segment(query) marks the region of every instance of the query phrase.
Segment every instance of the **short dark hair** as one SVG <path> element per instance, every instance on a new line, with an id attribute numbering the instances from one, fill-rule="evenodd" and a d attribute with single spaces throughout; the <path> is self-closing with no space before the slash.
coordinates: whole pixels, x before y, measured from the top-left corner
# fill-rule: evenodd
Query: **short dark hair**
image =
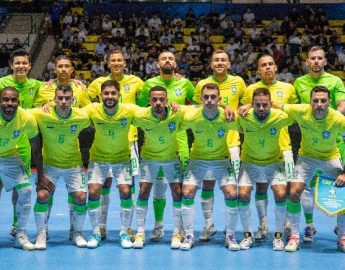
<path id="1" fill-rule="evenodd" d="M 267 53 L 259 53 L 257 57 L 257 64 L 261 58 L 266 57 L 271 57 L 272 58 L 274 63 L 275 63 L 275 61 L 272 55 Z"/>
<path id="2" fill-rule="evenodd" d="M 104 81 L 101 85 L 101 92 L 103 92 L 106 87 L 114 87 L 119 93 L 120 91 L 120 85 L 117 81 L 111 80 L 108 80 Z"/>
<path id="3" fill-rule="evenodd" d="M 165 92 L 167 95 L 167 91 L 166 88 L 165 88 L 161 86 L 155 86 L 151 88 L 149 92 L 149 96 L 150 96 L 152 92 L 159 92 L 157 91 Z"/>
<path id="4" fill-rule="evenodd" d="M 29 63 L 31 63 L 31 59 L 29 51 L 28 53 L 25 49 L 18 49 L 14 51 L 13 51 L 11 55 L 11 56 L 10 60 L 12 64 L 13 62 L 15 57 L 20 56 L 27 56 L 29 60 Z"/>
<path id="5" fill-rule="evenodd" d="M 214 56 L 214 55 L 224 53 L 228 56 L 229 62 L 230 60 L 230 56 L 229 55 L 225 50 L 221 49 L 218 49 L 214 51 L 211 56 L 211 60 Z"/>
<path id="6" fill-rule="evenodd" d="M 269 96 L 269 100 L 271 100 L 271 95 L 268 89 L 266 88 L 261 87 L 256 89 L 255 89 L 253 93 L 253 99 L 254 101 L 254 97 L 262 95 L 263 96 Z"/>
<path id="7" fill-rule="evenodd" d="M 201 90 L 201 92 L 202 94 L 205 89 L 210 90 L 217 90 L 218 94 L 219 95 L 220 95 L 220 91 L 218 85 L 214 83 L 208 83 L 204 85 Z"/>
<path id="8" fill-rule="evenodd" d="M 73 91 L 72 87 L 68 84 L 60 84 L 62 85 L 58 85 L 55 91 L 55 95 L 57 91 L 61 91 L 65 94 L 67 92 L 71 92 L 73 96 Z"/>
<path id="9" fill-rule="evenodd" d="M 0 97 L 1 97 L 3 92 L 6 91 L 16 92 L 18 97 L 19 97 L 19 93 L 17 89 L 15 87 L 9 86 L 7 86 L 3 88 L 0 92 Z"/>
<path id="10" fill-rule="evenodd" d="M 62 60 L 66 60 L 70 61 L 70 62 L 73 67 L 73 63 L 71 59 L 68 55 L 64 54 L 60 54 L 62 55 L 58 55 L 55 60 L 55 64 L 57 64 L 58 61 Z"/>
<path id="11" fill-rule="evenodd" d="M 324 86 L 318 85 L 320 86 L 316 86 L 311 90 L 310 94 L 310 98 L 312 97 L 313 93 L 327 93 L 329 100 L 330 98 L 330 92 L 328 88 Z"/>
<path id="12" fill-rule="evenodd" d="M 115 49 L 108 51 L 107 56 L 107 61 L 109 61 L 111 55 L 116 54 L 120 54 L 122 55 L 124 60 L 125 60 L 125 58 L 124 54 L 121 50 Z"/>

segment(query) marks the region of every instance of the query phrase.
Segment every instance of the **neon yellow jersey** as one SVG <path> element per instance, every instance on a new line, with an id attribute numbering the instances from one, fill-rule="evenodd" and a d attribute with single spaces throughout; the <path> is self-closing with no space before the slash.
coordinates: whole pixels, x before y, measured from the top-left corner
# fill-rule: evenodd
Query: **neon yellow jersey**
<path id="1" fill-rule="evenodd" d="M 219 87 L 220 91 L 221 100 L 221 104 L 228 105 L 231 109 L 235 111 L 238 109 L 240 101 L 243 97 L 246 87 L 244 80 L 240 76 L 236 76 L 228 75 L 225 80 L 221 81 L 217 80 L 215 76 L 211 76 L 198 82 L 193 100 L 195 103 L 199 104 L 201 101 L 201 90 L 204 85 L 208 83 L 214 83 Z M 240 145 L 240 139 L 238 131 L 229 131 L 227 137 L 227 141 L 228 147 L 232 147 Z"/>
<path id="2" fill-rule="evenodd" d="M 95 138 L 90 153 L 90 161 L 113 163 L 117 163 L 130 160 L 130 150 L 128 138 L 128 134 L 135 110 L 140 107 L 130 104 L 118 104 L 115 114 L 112 116 L 105 111 L 103 104 L 93 103 L 83 109 L 87 112 L 95 129 Z"/>
<path id="3" fill-rule="evenodd" d="M 19 107 L 18 107 L 17 111 L 13 119 L 8 122 L 4 120 L 0 112 L 0 157 L 7 157 L 18 156 L 17 147 L 18 140 L 22 139 L 24 137 L 31 139 L 38 135 L 38 130 L 36 122 L 34 118 L 30 113 Z"/>
<path id="4" fill-rule="evenodd" d="M 144 83 L 140 78 L 134 75 L 123 75 L 122 80 L 117 81 L 120 85 L 120 89 L 121 97 L 120 102 L 125 103 L 136 104 L 136 99 L 139 95 Z M 107 76 L 100 77 L 95 80 L 88 86 L 87 90 L 90 98 L 92 99 L 99 98 L 99 101 L 101 101 L 101 84 L 108 80 L 112 80 L 112 76 L 111 74 Z M 135 141 L 138 139 L 137 130 L 134 126 L 131 126 L 129 134 L 129 141 Z"/>
<path id="5" fill-rule="evenodd" d="M 321 120 L 316 120 L 313 114 L 311 105 L 307 104 L 293 105 L 285 104 L 282 109 L 292 117 L 300 126 L 302 137 L 301 146 L 298 154 L 322 160 L 328 160 L 340 157 L 339 151 L 337 147 L 336 139 L 338 134 L 344 132 L 345 128 L 345 117 L 339 112 L 331 108 L 330 107 L 326 117 Z"/>
<path id="6" fill-rule="evenodd" d="M 181 111 L 177 113 L 172 113 L 169 107 L 167 107 L 167 116 L 165 120 L 161 120 L 155 117 L 152 112 L 152 107 L 143 108 L 142 110 L 135 113 L 134 121 L 134 125 L 135 125 L 143 129 L 145 135 L 144 139 L 144 143 L 142 147 L 141 153 L 141 157 L 148 160 L 165 161 L 174 159 L 179 157 L 178 145 L 176 137 L 185 109 L 186 111 L 187 106 L 181 106 Z"/>
<path id="7" fill-rule="evenodd" d="M 270 92 L 272 101 L 277 103 L 286 104 L 284 103 L 290 104 L 294 104 L 298 102 L 297 95 L 294 86 L 288 83 L 283 82 L 279 81 L 275 81 L 271 86 L 262 81 L 249 85 L 246 90 L 241 102 L 243 105 L 247 104 L 252 103 L 252 99 L 254 91 L 258 88 L 267 88 Z M 292 149 L 291 144 L 291 140 L 288 131 L 287 127 L 281 131 L 280 136 L 280 141 L 279 143 L 282 151 L 288 150 Z"/>
<path id="8" fill-rule="evenodd" d="M 45 84 L 41 86 L 34 102 L 34 107 L 40 107 L 45 104 L 49 104 L 53 106 L 54 106 L 54 103 L 55 91 L 58 86 L 57 82 L 52 83 L 54 84 Z M 81 108 L 91 103 L 91 102 L 88 95 L 86 90 L 81 86 L 76 84 L 73 82 L 71 82 L 70 85 L 72 87 L 73 93 L 73 101 L 72 106 L 74 107 Z"/>
<path id="9" fill-rule="evenodd" d="M 244 140 L 242 145 L 241 158 L 242 161 L 252 163 L 259 165 L 267 165 L 282 161 L 282 155 L 279 143 L 279 135 L 282 129 L 292 123 L 292 120 L 287 114 L 280 110 L 275 109 L 271 109 L 268 117 L 264 122 L 260 122 L 254 114 L 254 109 L 250 109 L 246 117 L 238 117 L 237 120 L 244 134 Z"/>
<path id="10" fill-rule="evenodd" d="M 78 136 L 81 131 L 90 125 L 90 121 L 88 115 L 82 109 L 72 108 L 70 114 L 66 119 L 58 115 L 54 107 L 47 115 L 38 108 L 31 111 L 35 117 L 43 139 L 43 163 L 60 168 L 71 168 L 81 166 L 82 162 L 79 146 Z"/>
<path id="11" fill-rule="evenodd" d="M 194 136 L 194 141 L 191 150 L 190 154 L 190 158 L 196 160 L 220 160 L 229 158 L 229 150 L 226 141 L 227 133 L 229 129 L 236 130 L 238 126 L 236 122 L 227 123 L 225 116 L 224 111 L 221 107 L 216 118 L 212 120 L 207 119 L 204 115 L 202 106 L 195 108 L 190 108 L 185 112 L 181 126 L 182 129 L 186 129 L 191 128 L 193 132 Z"/>

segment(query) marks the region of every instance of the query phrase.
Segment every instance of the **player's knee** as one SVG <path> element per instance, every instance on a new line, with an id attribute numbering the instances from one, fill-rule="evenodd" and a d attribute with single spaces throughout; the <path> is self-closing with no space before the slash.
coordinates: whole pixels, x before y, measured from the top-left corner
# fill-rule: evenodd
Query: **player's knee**
<path id="1" fill-rule="evenodd" d="M 123 184 L 118 186 L 120 194 L 120 197 L 128 197 L 131 193 L 131 186 L 129 185 L 125 185 Z"/>
<path id="2" fill-rule="evenodd" d="M 247 201 L 250 200 L 250 191 L 247 190 L 249 189 L 240 189 L 239 192 L 238 196 L 239 200 L 243 201 Z"/>
<path id="3" fill-rule="evenodd" d="M 257 183 L 256 186 L 256 194 L 265 194 L 267 193 L 268 185 L 265 183 Z"/>
<path id="4" fill-rule="evenodd" d="M 197 187 L 192 185 L 184 185 L 182 191 L 183 197 L 193 198 L 195 195 L 195 194 Z"/>
<path id="5" fill-rule="evenodd" d="M 86 200 L 87 193 L 85 192 L 74 192 L 73 196 L 74 198 L 74 202 L 78 204 L 85 204 Z"/>
<path id="6" fill-rule="evenodd" d="M 100 190 L 101 189 L 92 187 L 90 188 L 89 189 L 89 199 L 94 200 L 99 200 L 100 198 Z"/>
<path id="7" fill-rule="evenodd" d="M 225 199 L 229 199 L 232 200 L 237 199 L 237 191 L 236 189 L 228 188 L 227 189 L 223 189 L 223 191 Z"/>
<path id="8" fill-rule="evenodd" d="M 154 187 L 153 193 L 153 197 L 156 199 L 162 199 L 166 198 L 166 196 L 167 184 L 163 183 L 158 184 L 157 182 Z"/>
<path id="9" fill-rule="evenodd" d="M 202 189 L 205 190 L 213 190 L 215 186 L 215 181 L 203 181 L 203 185 Z"/>
<path id="10" fill-rule="evenodd" d="M 44 189 L 40 189 L 37 193 L 37 201 L 41 203 L 47 203 L 48 201 L 50 196 L 50 192 Z"/>
<path id="11" fill-rule="evenodd" d="M 107 177 L 102 187 L 105 188 L 111 188 L 112 184 L 112 177 Z"/>

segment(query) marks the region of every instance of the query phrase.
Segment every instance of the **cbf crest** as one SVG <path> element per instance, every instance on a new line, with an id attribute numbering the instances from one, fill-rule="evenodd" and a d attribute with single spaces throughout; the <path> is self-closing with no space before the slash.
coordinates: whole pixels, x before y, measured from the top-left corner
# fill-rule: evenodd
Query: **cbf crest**
<path id="1" fill-rule="evenodd" d="M 127 125 L 127 119 L 125 118 L 122 118 L 120 121 L 122 127 L 123 125 L 123 127 Z"/>
<path id="2" fill-rule="evenodd" d="M 231 92 L 234 94 L 238 93 L 237 92 L 237 87 L 236 86 L 232 86 L 231 88 Z"/>
<path id="3" fill-rule="evenodd" d="M 217 130 L 217 134 L 218 138 L 223 138 L 225 134 L 225 130 L 222 128 L 220 128 Z"/>
<path id="4" fill-rule="evenodd" d="M 130 91 L 130 87 L 129 84 L 125 84 L 124 86 L 124 90 L 125 92 L 129 92 Z"/>
<path id="5" fill-rule="evenodd" d="M 33 88 L 31 86 L 29 89 L 29 93 L 32 97 L 33 93 Z"/>
<path id="6" fill-rule="evenodd" d="M 176 129 L 176 123 L 174 122 L 170 122 L 168 125 L 169 130 L 170 132 L 174 132 Z"/>
<path id="7" fill-rule="evenodd" d="M 273 127 L 273 128 L 270 129 L 270 135 L 273 136 L 277 134 L 277 129 Z"/>
<path id="8" fill-rule="evenodd" d="M 21 132 L 19 131 L 21 130 L 15 130 L 13 133 L 13 137 L 15 138 L 19 137 Z"/>
<path id="9" fill-rule="evenodd" d="M 75 106 L 77 103 L 77 99 L 74 95 L 73 98 L 72 104 Z"/>
<path id="10" fill-rule="evenodd" d="M 179 88 L 175 90 L 175 95 L 177 96 L 181 96 L 182 94 L 182 90 Z"/>
<path id="11" fill-rule="evenodd" d="M 72 124 L 70 129 L 72 133 L 75 133 L 77 130 L 77 125 L 76 124 Z"/>
<path id="12" fill-rule="evenodd" d="M 322 136 L 324 139 L 328 139 L 330 136 L 331 135 L 329 131 L 324 131 L 322 132 Z"/>
<path id="13" fill-rule="evenodd" d="M 278 98 L 282 98 L 283 97 L 283 93 L 280 89 L 278 92 L 277 90 L 277 96 Z"/>

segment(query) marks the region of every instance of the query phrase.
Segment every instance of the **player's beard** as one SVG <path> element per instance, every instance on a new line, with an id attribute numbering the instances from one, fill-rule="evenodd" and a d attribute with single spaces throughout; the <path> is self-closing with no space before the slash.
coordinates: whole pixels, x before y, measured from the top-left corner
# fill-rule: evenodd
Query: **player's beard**
<path id="1" fill-rule="evenodd" d="M 170 75 L 173 74 L 174 70 L 174 69 L 173 67 L 169 65 L 166 65 L 161 68 L 162 73 L 166 75 Z"/>
<path id="2" fill-rule="evenodd" d="M 117 106 L 118 102 L 118 100 L 114 99 L 108 99 L 103 102 L 105 107 L 109 109 L 115 108 Z M 108 101 L 112 101 L 109 106 Z"/>
<path id="3" fill-rule="evenodd" d="M 14 115 L 16 111 L 18 106 L 1 106 L 0 110 L 3 114 L 8 116 L 12 116 Z"/>
<path id="4" fill-rule="evenodd" d="M 269 113 L 266 111 L 258 111 L 256 112 L 255 113 L 256 117 L 261 121 L 265 121 L 263 120 L 267 119 Z"/>

